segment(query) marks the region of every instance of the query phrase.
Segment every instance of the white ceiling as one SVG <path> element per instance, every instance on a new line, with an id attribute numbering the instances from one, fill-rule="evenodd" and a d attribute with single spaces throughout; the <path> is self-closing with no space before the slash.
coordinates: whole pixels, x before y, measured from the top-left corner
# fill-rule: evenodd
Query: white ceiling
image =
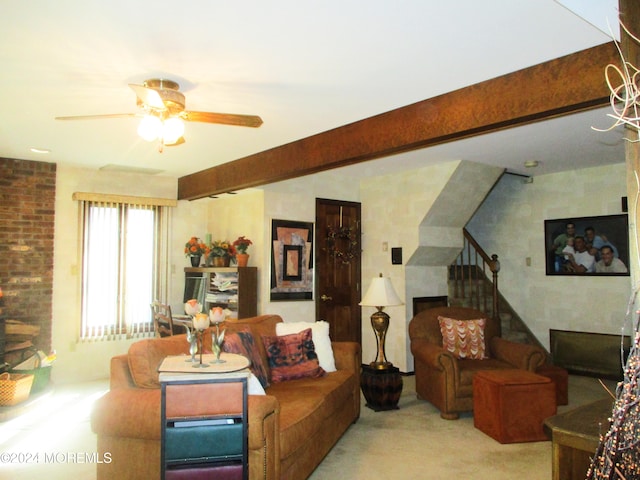
<path id="1" fill-rule="evenodd" d="M 178 177 L 526 67 L 610 41 L 609 36 L 553 0 L 268 0 L 188 0 L 181 2 L 161 0 L 0 0 L 0 157 L 57 162 L 99 168 L 108 164 L 161 170 L 163 174 Z M 625 160 L 620 130 L 606 134 L 591 130 L 592 126 L 607 128 L 612 122 L 603 109 L 408 153 L 346 168 L 355 175 L 374 174 L 448 160 L 463 159 L 502 166 L 518 173 L 533 174 L 521 165 L 527 160 L 539 160 L 535 175 Z M 137 119 L 129 118 L 56 122 L 56 116 L 136 112 L 135 95 L 127 85 L 157 77 L 176 80 L 187 97 L 187 109 L 260 115 L 265 123 L 258 129 L 196 123 L 186 124 L 185 144 L 158 152 L 157 146 L 137 137 Z M 32 147 L 51 150 L 45 155 L 30 152 Z M 591 0 L 588 4 L 611 4 L 611 0 Z"/>

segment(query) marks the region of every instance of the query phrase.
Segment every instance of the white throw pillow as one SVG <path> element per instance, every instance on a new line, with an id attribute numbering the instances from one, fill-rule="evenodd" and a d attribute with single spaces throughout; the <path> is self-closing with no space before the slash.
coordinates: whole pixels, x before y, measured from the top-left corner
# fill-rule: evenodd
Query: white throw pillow
<path id="1" fill-rule="evenodd" d="M 266 395 L 265 391 L 262 385 L 257 377 L 252 373 L 251 373 L 248 380 L 247 389 L 249 395 Z"/>
<path id="2" fill-rule="evenodd" d="M 336 372 L 335 361 L 329 335 L 329 324 L 323 320 L 318 322 L 280 322 L 276 324 L 276 334 L 280 336 L 298 333 L 308 328 L 312 328 L 312 337 L 316 353 L 317 353 L 320 366 L 327 372 Z"/>

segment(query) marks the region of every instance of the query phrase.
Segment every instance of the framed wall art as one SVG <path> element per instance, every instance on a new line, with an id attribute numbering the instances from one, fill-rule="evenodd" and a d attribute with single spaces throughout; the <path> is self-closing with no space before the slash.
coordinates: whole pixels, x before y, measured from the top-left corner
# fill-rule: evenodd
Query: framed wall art
<path id="1" fill-rule="evenodd" d="M 627 214 L 571 218 L 548 220 L 544 222 L 545 235 L 546 275 L 577 275 L 622 276 L 629 276 L 629 235 Z"/>
<path id="2" fill-rule="evenodd" d="M 270 301 L 303 300 L 313 300 L 313 223 L 272 219 L 271 250 L 271 272 Z"/>

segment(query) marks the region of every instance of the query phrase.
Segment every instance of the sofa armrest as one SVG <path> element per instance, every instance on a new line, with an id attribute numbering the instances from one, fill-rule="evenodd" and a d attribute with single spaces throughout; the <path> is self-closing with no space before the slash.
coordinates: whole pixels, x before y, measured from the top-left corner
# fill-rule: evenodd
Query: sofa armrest
<path id="1" fill-rule="evenodd" d="M 113 356 L 110 363 L 110 389 L 112 390 L 126 388 L 137 388 L 130 373 L 128 362 L 128 354 Z"/>
<path id="2" fill-rule="evenodd" d="M 541 348 L 534 345 L 517 343 L 506 340 L 500 337 L 493 337 L 490 342 L 490 349 L 493 357 L 506 362 L 512 365 L 516 368 L 530 371 L 534 371 L 540 366 L 545 363 L 546 357 L 546 352 Z"/>
<path id="3" fill-rule="evenodd" d="M 91 418 L 92 427 L 95 433 L 113 436 L 153 439 L 160 440 L 160 405 L 161 389 L 145 389 L 135 388 L 111 390 L 95 402 Z M 279 403 L 275 397 L 267 395 L 248 395 L 249 438 L 249 449 L 264 448 L 264 439 L 277 438 L 276 432 L 279 414 Z"/>
<path id="4" fill-rule="evenodd" d="M 265 446 L 265 441 L 270 442 L 270 438 L 278 438 L 277 434 L 280 408 L 278 400 L 274 396 L 268 395 L 248 395 L 248 402 L 249 438 L 249 449 L 261 449 Z"/>
<path id="5" fill-rule="evenodd" d="M 111 390 L 104 395 L 95 402 L 91 416 L 91 423 L 92 429 L 96 434 L 117 437 L 146 439 L 153 440 L 160 440 L 161 415 L 160 408 L 161 393 L 160 389 L 121 389 Z"/>
<path id="6" fill-rule="evenodd" d="M 359 378 L 362 362 L 361 349 L 359 344 L 355 342 L 332 342 L 332 347 L 334 355 L 336 370 L 347 370 L 352 372 Z"/>
<path id="7" fill-rule="evenodd" d="M 438 370 L 448 370 L 454 372 L 458 370 L 457 360 L 454 355 L 447 351 L 442 347 L 432 343 L 430 341 L 420 338 L 416 338 L 411 341 L 411 351 L 414 356 L 414 358 L 431 367 Z"/>

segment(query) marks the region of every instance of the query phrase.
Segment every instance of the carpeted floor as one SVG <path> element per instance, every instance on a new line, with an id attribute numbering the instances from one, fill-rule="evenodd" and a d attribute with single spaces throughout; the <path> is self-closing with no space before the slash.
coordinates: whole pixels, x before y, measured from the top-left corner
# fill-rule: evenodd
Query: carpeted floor
<path id="1" fill-rule="evenodd" d="M 343 479 L 348 480 L 428 480 L 435 479 L 547 480 L 551 478 L 551 442 L 502 445 L 473 427 L 473 417 L 469 414 L 456 421 L 441 420 L 437 410 L 427 402 L 416 399 L 414 377 L 403 377 L 404 388 L 398 411 L 374 412 L 363 405 L 360 418 L 346 433 L 312 475 L 311 480 Z M 108 389 L 108 380 L 56 388 L 55 393 L 34 412 L 0 423 L 0 453 L 16 453 L 15 462 L 0 461 L 0 479 L 90 480 L 95 478 L 95 463 L 86 459 L 96 452 L 96 438 L 89 426 L 89 415 L 93 402 Z M 569 386 L 570 406 L 559 407 L 561 412 L 607 395 L 594 378 L 571 376 Z M 21 459 L 19 454 L 37 454 L 36 461 Z M 611 389 L 614 382 L 607 382 Z M 56 456 L 46 460 L 54 452 Z"/>
<path id="2" fill-rule="evenodd" d="M 472 414 L 463 415 L 459 420 L 450 421 L 441 419 L 438 410 L 429 403 L 416 398 L 414 376 L 403 377 L 404 388 L 399 404 L 399 410 L 375 412 L 363 406 L 360 419 L 346 433 L 311 476 L 311 480 L 342 478 L 352 480 L 388 480 L 392 479 L 411 480 L 471 479 L 512 480 L 551 480 L 551 441 L 502 445 L 475 428 Z M 559 413 L 608 395 L 596 379 L 586 377 L 570 376 L 569 387 L 570 405 L 559 407 Z M 609 388 L 614 388 L 615 382 L 606 382 Z"/>

